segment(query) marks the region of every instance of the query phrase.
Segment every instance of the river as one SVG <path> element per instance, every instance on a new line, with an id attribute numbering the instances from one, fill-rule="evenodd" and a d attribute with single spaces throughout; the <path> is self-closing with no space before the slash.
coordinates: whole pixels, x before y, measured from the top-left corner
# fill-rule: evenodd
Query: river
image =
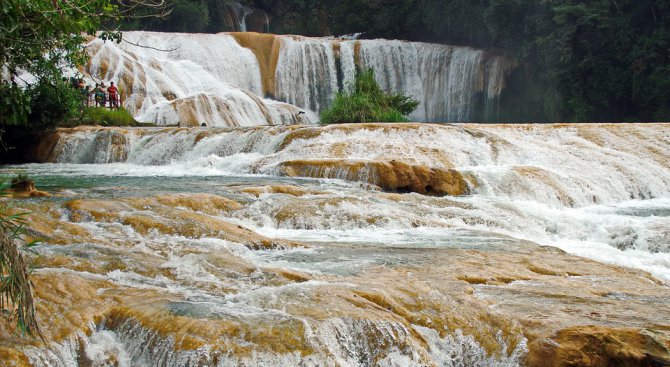
<path id="1" fill-rule="evenodd" d="M 670 128 L 669 124 L 491 125 L 368 124 L 321 127 L 303 126 L 236 128 L 81 128 L 60 130 L 41 156 L 46 163 L 0 167 L 2 178 L 24 172 L 52 197 L 18 200 L 13 204 L 30 211 L 31 235 L 42 240 L 33 257 L 39 317 L 48 343 L 46 347 L 15 337 L 0 352 L 38 366 L 420 366 L 496 366 L 541 365 L 549 350 L 573 350 L 559 341 L 567 329 L 587 338 L 595 329 L 623 340 L 623 349 L 636 345 L 617 331 L 621 328 L 655 333 L 647 343 L 667 344 L 670 307 Z M 440 179 L 450 181 L 439 196 Z"/>

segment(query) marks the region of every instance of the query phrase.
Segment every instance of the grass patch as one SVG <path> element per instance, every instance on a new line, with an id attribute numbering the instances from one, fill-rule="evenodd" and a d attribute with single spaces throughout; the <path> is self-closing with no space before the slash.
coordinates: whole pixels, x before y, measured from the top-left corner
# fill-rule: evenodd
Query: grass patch
<path id="1" fill-rule="evenodd" d="M 89 107 L 83 109 L 80 117 L 72 119 L 65 123 L 60 125 L 63 127 L 72 127 L 82 125 L 118 126 L 147 126 L 148 124 L 144 123 L 140 123 L 133 118 L 133 116 L 124 109 L 109 109 L 101 107 Z"/>

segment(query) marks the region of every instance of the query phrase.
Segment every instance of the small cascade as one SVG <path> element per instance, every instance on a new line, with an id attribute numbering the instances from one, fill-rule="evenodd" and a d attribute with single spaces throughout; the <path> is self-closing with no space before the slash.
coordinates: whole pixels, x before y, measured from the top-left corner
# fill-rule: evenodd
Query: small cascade
<path id="1" fill-rule="evenodd" d="M 232 24 L 237 27 L 232 31 L 241 32 L 247 32 L 246 17 L 254 11 L 250 8 L 242 4 L 238 1 L 235 2 L 226 6 L 230 9 L 229 11 L 231 15 Z"/>
<path id="2" fill-rule="evenodd" d="M 54 147 L 54 153 L 56 161 L 65 162 L 76 162 L 102 164 L 126 161 L 135 137 L 134 133 L 121 130 L 101 130 L 91 131 L 83 130 L 70 135 L 67 139 L 63 139 L 59 140 L 58 145 Z"/>
<path id="3" fill-rule="evenodd" d="M 311 350 L 310 355 L 304 356 L 297 352 L 254 351 L 249 355 L 225 349 L 226 345 L 205 345 L 196 349 L 182 350 L 174 347 L 177 341 L 192 337 L 186 334 L 166 337 L 144 327 L 135 320 L 129 319 L 109 330 L 105 325 L 93 326 L 90 337 L 82 333 L 60 344 L 54 343 L 48 348 L 29 348 L 26 353 L 31 363 L 40 366 L 65 367 L 76 367 L 86 363 L 93 366 L 115 365 L 121 367 L 141 366 L 192 367 L 205 365 L 218 366 L 329 366 L 334 365 L 357 366 L 398 366 L 403 365 L 430 366 L 434 363 L 446 367 L 468 366 L 495 367 L 507 367 L 520 366 L 527 352 L 524 339 L 508 356 L 506 341 L 498 334 L 498 341 L 502 347 L 501 356 L 491 356 L 472 336 L 466 335 L 460 330 L 441 338 L 436 330 L 414 325 L 412 330 L 398 323 L 347 318 L 332 318 L 316 323 L 305 320 L 302 328 L 305 335 L 299 335 L 299 329 L 294 337 L 305 339 Z M 424 336 L 427 345 L 416 339 L 416 335 Z M 235 344 L 232 336 L 228 343 Z"/>
<path id="4" fill-rule="evenodd" d="M 385 188 L 402 190 L 404 179 L 412 192 L 468 193 L 522 200 L 531 200 L 559 207 L 579 207 L 617 202 L 633 199 L 648 199 L 666 196 L 670 185 L 670 170 L 665 159 L 668 153 L 664 125 L 579 125 L 507 126 L 486 125 L 458 127 L 450 126 L 405 124 L 401 125 L 344 125 L 321 128 L 303 127 L 261 127 L 242 129 L 87 129 L 63 130 L 52 152 L 55 161 L 65 163 L 101 163 L 124 162 L 142 165 L 191 165 L 195 162 L 206 167 L 226 167 L 225 173 L 254 173 L 308 177 L 337 178 L 372 183 Z"/>
<path id="5" fill-rule="evenodd" d="M 61 135 L 50 154 L 57 163 L 101 164 L 122 162 L 148 166 L 166 165 L 178 162 L 187 163 L 212 156 L 225 157 L 248 153 L 261 157 L 272 154 L 283 141 L 285 137 L 292 130 L 284 128 L 252 128 L 235 130 L 219 129 L 162 129 L 158 128 L 138 129 L 120 129 L 78 128 L 71 134 Z M 241 165 L 242 171 L 249 171 L 252 167 Z"/>

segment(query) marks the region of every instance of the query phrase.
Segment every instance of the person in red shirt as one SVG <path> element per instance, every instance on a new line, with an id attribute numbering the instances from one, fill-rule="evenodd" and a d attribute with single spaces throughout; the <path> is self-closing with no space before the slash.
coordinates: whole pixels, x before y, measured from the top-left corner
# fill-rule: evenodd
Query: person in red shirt
<path id="1" fill-rule="evenodd" d="M 119 108 L 118 97 L 118 90 L 116 86 L 115 87 L 114 82 L 110 82 L 110 87 L 106 88 L 109 95 L 110 108 L 115 108 L 113 107 Z"/>

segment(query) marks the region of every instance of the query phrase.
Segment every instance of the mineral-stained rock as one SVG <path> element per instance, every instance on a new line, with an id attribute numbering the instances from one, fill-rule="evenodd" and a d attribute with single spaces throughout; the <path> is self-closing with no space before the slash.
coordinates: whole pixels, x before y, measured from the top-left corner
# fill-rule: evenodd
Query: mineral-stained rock
<path id="1" fill-rule="evenodd" d="M 608 328 L 600 326 L 588 326 L 575 326 L 560 330 L 547 339 L 536 340 L 531 344 L 527 364 L 531 366 L 561 367 L 572 366 L 585 366 L 596 367 L 619 366 L 627 367 L 640 366 L 670 366 L 670 340 L 668 336 L 644 329 Z"/>
<path id="2" fill-rule="evenodd" d="M 288 248 L 263 244 L 274 241 L 218 218 L 244 209 L 243 204 L 212 194 L 182 194 L 112 200 L 85 199 L 32 203 L 30 220 L 46 241 L 34 275 L 39 318 L 49 342 L 61 343 L 93 333 L 92 324 L 144 344 L 150 356 L 206 351 L 213 364 L 225 355 L 242 360 L 259 354 L 278 355 L 295 353 L 302 358 L 322 358 L 332 335 L 370 352 L 357 357 L 374 366 L 395 350 L 415 350 L 415 363 L 431 364 L 429 345 L 435 348 L 435 337 L 446 343 L 473 343 L 462 353 L 476 353 L 468 358 L 519 358 L 530 366 L 661 366 L 667 363 L 670 344 L 670 291 L 664 283 L 643 272 L 599 263 L 572 256 L 556 249 L 501 236 L 499 245 L 477 250 L 462 248 L 388 248 L 389 258 L 402 258 L 406 261 L 393 265 L 369 264 L 364 272 L 339 275 L 311 273 L 250 262 L 218 244 L 208 244 L 206 237 L 213 236 L 255 248 Z M 42 347 L 13 333 L 10 321 L 0 320 L 0 355 L 20 366 L 27 365 L 24 351 Z M 222 309 L 212 308 L 157 284 L 168 281 L 202 289 L 214 297 L 232 296 Z M 206 277 L 185 278 L 180 262 L 201 258 L 190 271 L 209 271 Z M 174 245 L 186 236 L 198 241 L 186 246 Z M 129 279 L 144 280 L 145 288 L 126 284 Z M 138 238 L 120 227 L 124 224 L 142 236 Z M 349 250 L 362 251 L 374 254 L 374 246 Z M 50 234 L 60 240 L 51 243 Z M 80 351 L 82 361 L 89 357 Z M 378 193 L 381 199 L 390 194 Z"/>
<path id="3" fill-rule="evenodd" d="M 456 196 L 470 194 L 470 187 L 475 185 L 474 179 L 456 170 L 450 169 L 433 168 L 417 165 L 412 165 L 402 162 L 393 160 L 389 161 L 361 161 L 339 160 L 294 160 L 282 162 L 279 167 L 280 172 L 284 175 L 291 177 L 336 178 L 353 181 L 366 182 L 378 186 L 387 191 L 402 192 L 413 192 L 432 195 L 451 195 Z"/>

